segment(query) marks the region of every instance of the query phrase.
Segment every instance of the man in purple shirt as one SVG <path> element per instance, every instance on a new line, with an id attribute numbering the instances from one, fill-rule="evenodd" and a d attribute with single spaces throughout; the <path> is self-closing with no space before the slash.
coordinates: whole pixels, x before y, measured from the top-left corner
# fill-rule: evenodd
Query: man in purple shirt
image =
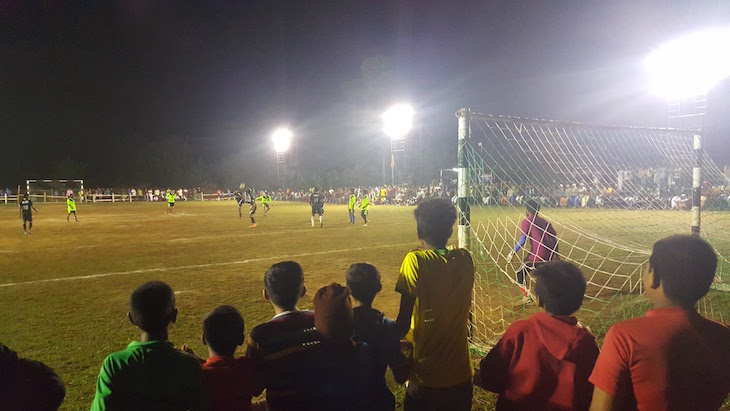
<path id="1" fill-rule="evenodd" d="M 528 237 L 530 241 L 530 250 L 529 252 L 516 272 L 517 281 L 523 295 L 522 302 L 526 303 L 532 300 L 527 290 L 526 281 L 526 276 L 536 267 L 543 263 L 559 259 L 557 237 L 556 233 L 552 225 L 545 219 L 538 215 L 540 208 L 539 204 L 534 200 L 528 200 L 526 203 L 526 218 L 520 223 L 521 236 L 514 248 L 506 258 L 509 263 L 516 254 L 525 244 Z"/>

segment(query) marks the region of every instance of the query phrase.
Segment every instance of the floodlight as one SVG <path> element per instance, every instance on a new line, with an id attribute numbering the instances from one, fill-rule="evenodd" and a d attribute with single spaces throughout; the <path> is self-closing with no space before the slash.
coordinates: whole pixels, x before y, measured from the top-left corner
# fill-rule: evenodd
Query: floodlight
<path id="1" fill-rule="evenodd" d="M 288 129 L 282 128 L 276 130 L 272 135 L 272 139 L 274 146 L 275 151 L 278 153 L 283 153 L 287 151 L 291 145 L 292 133 Z"/>
<path id="2" fill-rule="evenodd" d="M 730 27 L 713 28 L 695 32 L 662 45 L 648 56 L 644 62 L 648 73 L 651 91 L 668 99 L 678 99 L 705 94 L 716 84 L 730 76 Z"/>
<path id="3" fill-rule="evenodd" d="M 402 138 L 411 130 L 412 126 L 414 111 L 410 105 L 406 104 L 398 104 L 388 109 L 382 116 L 384 123 L 384 132 L 392 139 L 397 139 Z"/>

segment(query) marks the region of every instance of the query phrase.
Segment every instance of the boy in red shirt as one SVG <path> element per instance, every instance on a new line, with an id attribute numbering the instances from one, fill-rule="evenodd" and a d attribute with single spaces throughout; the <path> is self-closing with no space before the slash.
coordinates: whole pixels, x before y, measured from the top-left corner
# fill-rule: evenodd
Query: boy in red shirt
<path id="1" fill-rule="evenodd" d="M 540 311 L 526 320 L 516 321 L 510 326 L 497 344 L 481 362 L 479 374 L 474 378 L 475 384 L 485 389 L 499 394 L 496 410 L 587 410 L 590 404 L 593 388 L 588 379 L 599 353 L 594 336 L 571 315 L 581 307 L 586 287 L 586 282 L 580 270 L 572 263 L 558 261 L 541 264 L 535 271 L 536 282 L 535 291 Z"/>
<path id="2" fill-rule="evenodd" d="M 697 301 L 707 294 L 713 281 L 717 265 L 717 256 L 711 245 L 698 237 L 687 235 L 675 235 L 660 240 L 654 244 L 648 268 L 643 277 L 643 284 L 653 308 L 643 317 L 620 322 L 609 329 L 590 380 L 595 386 L 591 410 L 637 409 L 642 410 L 718 410 L 730 392 L 730 327 L 701 317 L 695 309 Z"/>
<path id="3" fill-rule="evenodd" d="M 252 360 L 247 357 L 234 358 L 235 349 L 244 343 L 245 339 L 244 328 L 244 320 L 239 312 L 235 307 L 228 305 L 222 305 L 213 310 L 205 319 L 203 325 L 203 342 L 208 348 L 209 358 L 202 366 L 205 387 L 210 411 L 251 411 L 251 398 L 259 394 L 263 391 L 256 382 Z"/>

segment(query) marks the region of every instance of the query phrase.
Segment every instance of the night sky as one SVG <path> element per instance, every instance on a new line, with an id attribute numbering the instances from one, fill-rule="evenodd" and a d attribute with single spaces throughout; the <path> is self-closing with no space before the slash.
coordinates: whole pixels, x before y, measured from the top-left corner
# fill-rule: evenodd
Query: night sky
<path id="1" fill-rule="evenodd" d="M 362 139 L 383 139 L 378 116 L 390 103 L 408 101 L 416 108 L 418 128 L 429 144 L 455 150 L 456 128 L 455 111 L 462 106 L 489 113 L 609 124 L 666 126 L 666 107 L 663 100 L 647 93 L 641 61 L 655 46 L 688 31 L 712 25 L 730 24 L 730 3 L 726 0 L 686 1 L 344 1 L 166 1 L 144 0 L 94 1 L 0 1 L 0 186 L 14 187 L 29 178 L 55 177 L 63 163 L 81 164 L 88 185 L 143 184 L 164 183 L 155 175 L 139 175 L 143 163 L 175 161 L 150 153 L 165 150 L 164 140 L 184 141 L 189 155 L 207 169 L 238 162 L 248 165 L 245 172 L 270 174 L 275 162 L 269 136 L 278 125 L 288 125 L 294 131 L 302 168 L 312 174 L 347 165 L 354 157 L 363 157 Z M 719 165 L 730 163 L 730 81 L 726 81 L 710 93 L 709 148 Z M 376 57 L 389 62 L 394 85 L 356 104 L 346 90 L 362 77 L 361 64 Z M 204 176 L 209 183 L 220 179 L 220 170 Z M 435 159 L 441 165 L 456 161 L 451 157 Z"/>

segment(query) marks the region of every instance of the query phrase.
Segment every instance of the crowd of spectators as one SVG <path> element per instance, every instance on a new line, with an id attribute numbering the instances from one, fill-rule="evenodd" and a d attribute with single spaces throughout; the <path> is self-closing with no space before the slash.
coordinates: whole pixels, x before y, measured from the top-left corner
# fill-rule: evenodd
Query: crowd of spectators
<path id="1" fill-rule="evenodd" d="M 395 291 L 401 295 L 400 311 L 394 322 L 371 305 L 382 288 L 378 269 L 370 263 L 354 263 L 343 276 L 344 284 L 332 283 L 313 293 L 314 311 L 298 310 L 297 301 L 307 293 L 301 266 L 292 260 L 273 264 L 263 276 L 264 298 L 271 303 L 274 318 L 251 329 L 246 338 L 244 316 L 234 307 L 222 304 L 200 321 L 208 359 L 203 359 L 184 345 L 177 350 L 169 340 L 168 327 L 178 319 L 174 291 L 164 282 L 152 281 L 135 288 L 129 300 L 129 321 L 140 330 L 140 340 L 106 357 L 99 373 L 91 410 L 246 410 L 264 408 L 271 410 L 394 410 L 396 400 L 386 384 L 385 371 L 390 368 L 397 383 L 405 385 L 404 410 L 472 410 L 473 385 L 499 394 L 497 410 L 601 410 L 624 409 L 661 410 L 719 410 L 730 391 L 730 327 L 699 316 L 695 304 L 708 292 L 717 268 L 717 257 L 711 246 L 699 237 L 676 235 L 656 241 L 642 282 L 653 307 L 645 316 L 618 323 L 609 330 L 599 351 L 594 335 L 573 316 L 582 304 L 587 282 L 578 267 L 566 261 L 546 262 L 534 271 L 538 311 L 526 320 L 515 321 L 473 371 L 468 343 L 468 328 L 475 267 L 468 250 L 446 248 L 456 220 L 456 210 L 448 199 L 429 199 L 419 204 L 414 213 L 422 249 L 409 252 L 403 260 Z M 40 363 L 20 359 L 5 347 L 0 352 L 0 398 L 4 409 L 57 409 L 66 392 L 56 374 Z M 251 402 L 265 390 L 265 404 Z M 245 346 L 245 356 L 234 355 L 239 346 Z"/>

